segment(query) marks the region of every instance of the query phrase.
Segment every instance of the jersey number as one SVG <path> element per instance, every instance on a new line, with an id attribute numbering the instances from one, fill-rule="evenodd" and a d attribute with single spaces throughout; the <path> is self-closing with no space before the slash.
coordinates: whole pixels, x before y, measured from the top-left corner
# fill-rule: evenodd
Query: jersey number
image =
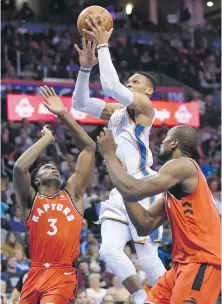
<path id="1" fill-rule="evenodd" d="M 52 229 L 52 231 L 48 231 L 47 234 L 51 236 L 55 235 L 57 233 L 57 229 L 58 230 L 56 225 L 55 225 L 57 221 L 57 219 L 48 219 L 49 224 L 50 222 L 50 226 Z"/>

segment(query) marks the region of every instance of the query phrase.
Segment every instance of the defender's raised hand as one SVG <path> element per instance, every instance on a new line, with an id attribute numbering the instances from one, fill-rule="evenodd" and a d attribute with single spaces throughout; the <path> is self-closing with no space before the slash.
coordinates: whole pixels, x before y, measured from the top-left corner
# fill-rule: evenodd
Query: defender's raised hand
<path id="1" fill-rule="evenodd" d="M 98 42 L 96 43 L 100 45 L 103 44 L 108 44 L 108 42 L 113 31 L 113 28 L 108 31 L 105 29 L 104 24 L 100 15 L 99 20 L 100 18 L 99 26 L 94 16 L 90 16 L 90 20 L 86 20 L 86 22 L 90 30 L 83 29 L 83 32 L 92 39 L 92 40 Z"/>
<path id="2" fill-rule="evenodd" d="M 43 102 L 43 103 L 47 109 L 51 112 L 56 115 L 58 115 L 65 111 L 65 108 L 63 103 L 61 99 L 57 95 L 52 87 L 50 88 L 49 88 L 46 86 L 42 87 L 40 87 L 40 93 L 43 98 L 44 98 L 45 102 Z"/>
<path id="3" fill-rule="evenodd" d="M 104 158 L 109 155 L 111 155 L 115 154 L 116 148 L 117 146 L 115 142 L 111 131 L 106 128 L 105 127 L 101 133 L 100 131 L 100 136 L 97 136 L 97 140 L 99 147 L 100 152 Z"/>
<path id="4" fill-rule="evenodd" d="M 75 44 L 74 46 L 77 51 L 79 55 L 79 59 L 81 67 L 90 69 L 97 64 L 98 64 L 98 59 L 95 55 L 96 45 L 96 43 L 91 41 L 86 42 L 86 38 L 82 38 L 82 49 L 79 48 L 78 45 Z"/>
<path id="5" fill-rule="evenodd" d="M 50 131 L 50 127 L 47 125 L 45 125 L 42 130 L 41 133 L 43 138 L 43 136 L 46 136 L 52 144 L 53 143 L 55 142 L 55 139 L 51 130 Z"/>

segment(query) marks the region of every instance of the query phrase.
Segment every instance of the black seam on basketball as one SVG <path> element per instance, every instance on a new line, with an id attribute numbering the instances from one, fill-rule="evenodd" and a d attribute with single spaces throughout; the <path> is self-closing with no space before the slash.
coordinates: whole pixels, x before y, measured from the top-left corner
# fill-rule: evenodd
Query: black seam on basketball
<path id="1" fill-rule="evenodd" d="M 93 9 L 87 10 L 86 8 L 86 12 L 82 15 L 80 19 L 80 20 L 78 25 L 78 19 L 77 22 L 80 34 L 87 39 L 87 34 L 85 34 L 82 30 L 84 27 L 85 23 L 85 19 L 88 19 L 88 17 L 90 14 L 94 15 Z M 109 14 L 108 16 L 107 14 L 107 18 L 105 17 L 103 18 L 105 25 L 106 30 L 110 30 L 113 26 L 113 20 L 109 12 L 104 8 L 103 8 L 101 12 L 97 15 L 96 20 L 98 23 L 99 25 L 98 19 L 100 15 L 102 16 L 104 12 Z M 88 26 L 86 29 L 89 30 Z M 88 38 L 89 40 L 89 37 Z"/>

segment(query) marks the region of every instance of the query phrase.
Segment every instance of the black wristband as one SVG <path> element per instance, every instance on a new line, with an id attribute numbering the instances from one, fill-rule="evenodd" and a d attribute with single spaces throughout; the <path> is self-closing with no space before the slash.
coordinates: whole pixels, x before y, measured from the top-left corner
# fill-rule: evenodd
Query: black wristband
<path id="1" fill-rule="evenodd" d="M 86 73 L 90 73 L 91 71 L 91 69 L 87 68 L 80 67 L 80 71 Z"/>
<path id="2" fill-rule="evenodd" d="M 97 50 L 104 48 L 108 48 L 108 44 L 106 45 L 99 45 L 97 48 Z"/>

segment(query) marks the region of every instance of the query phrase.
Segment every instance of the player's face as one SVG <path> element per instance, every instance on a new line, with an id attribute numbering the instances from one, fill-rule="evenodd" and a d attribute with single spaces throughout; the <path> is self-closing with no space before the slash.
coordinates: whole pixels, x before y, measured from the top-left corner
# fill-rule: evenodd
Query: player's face
<path id="1" fill-rule="evenodd" d="M 175 148 L 177 145 L 177 140 L 176 140 L 172 138 L 172 134 L 171 130 L 169 131 L 168 131 L 167 135 L 160 146 L 160 148 L 158 152 L 158 157 L 163 161 L 169 161 L 167 160 L 171 159 L 172 154 L 175 149 Z"/>
<path id="2" fill-rule="evenodd" d="M 151 95 L 153 92 L 152 86 L 151 85 L 146 77 L 140 74 L 134 74 L 134 75 L 130 77 L 126 85 L 129 90 L 133 92 L 140 93 L 146 95 Z"/>
<path id="3" fill-rule="evenodd" d="M 39 170 L 37 175 L 37 179 L 38 179 L 43 183 L 49 181 L 56 181 L 60 183 L 61 179 L 61 178 L 60 174 L 58 170 L 54 165 L 50 164 L 44 164 Z"/>

